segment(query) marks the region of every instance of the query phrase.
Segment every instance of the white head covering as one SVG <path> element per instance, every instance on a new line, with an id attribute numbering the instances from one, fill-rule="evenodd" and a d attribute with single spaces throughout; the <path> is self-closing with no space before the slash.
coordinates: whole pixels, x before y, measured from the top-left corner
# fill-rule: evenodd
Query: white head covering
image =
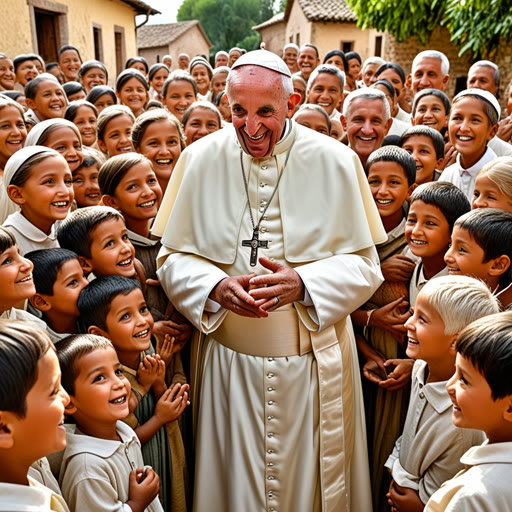
<path id="1" fill-rule="evenodd" d="M 284 53 L 286 49 L 291 48 L 295 49 L 297 51 L 297 55 L 298 54 L 300 50 L 298 45 L 294 43 L 289 43 L 285 45 L 283 49 L 283 53 Z"/>
<path id="2" fill-rule="evenodd" d="M 243 55 L 232 65 L 231 69 L 246 65 L 254 65 L 264 67 L 289 77 L 292 77 L 289 69 L 285 62 L 277 55 L 267 50 L 254 50 Z"/>
<path id="3" fill-rule="evenodd" d="M 491 93 L 485 90 L 477 88 L 471 88 L 462 91 L 455 96 L 454 100 L 460 97 L 468 95 L 474 95 L 479 96 L 483 98 L 489 102 L 493 106 L 497 113 L 499 121 L 501 114 L 501 108 L 499 103 L 496 97 Z"/>
<path id="4" fill-rule="evenodd" d="M 49 119 L 41 122 L 31 129 L 26 139 L 25 146 L 33 146 L 38 145 L 40 140 L 47 131 L 51 129 L 51 130 L 56 129 L 59 127 L 68 127 L 72 129 L 76 134 L 81 144 L 82 142 L 80 133 L 76 125 L 70 121 L 60 118 L 55 118 L 53 119 Z"/>
<path id="5" fill-rule="evenodd" d="M 218 56 L 223 55 L 227 57 L 229 57 L 229 54 L 225 51 L 222 50 L 218 51 L 215 55 L 215 60 L 216 60 Z"/>

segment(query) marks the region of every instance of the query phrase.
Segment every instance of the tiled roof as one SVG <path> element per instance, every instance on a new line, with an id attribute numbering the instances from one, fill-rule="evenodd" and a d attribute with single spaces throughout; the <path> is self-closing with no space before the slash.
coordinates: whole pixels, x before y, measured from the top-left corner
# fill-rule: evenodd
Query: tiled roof
<path id="1" fill-rule="evenodd" d="M 198 25 L 198 27 L 203 34 L 210 47 L 213 46 L 204 31 L 199 20 L 190 20 L 176 23 L 153 25 L 145 25 L 137 29 L 137 47 L 141 49 L 164 46 L 166 46 L 177 39 L 194 26 Z"/>
<path id="2" fill-rule="evenodd" d="M 299 4 L 303 11 L 306 18 L 310 21 L 341 22 L 354 22 L 358 20 L 352 10 L 346 4 L 345 0 L 298 0 Z M 292 3 L 293 0 L 288 0 L 288 3 Z"/>
<path id="3" fill-rule="evenodd" d="M 149 15 L 161 14 L 159 10 L 154 9 L 150 6 L 142 1 L 138 0 L 121 0 L 125 3 L 133 7 L 138 14 L 151 14 Z"/>
<path id="4" fill-rule="evenodd" d="M 252 30 L 259 30 L 270 26 L 285 21 L 285 14 L 286 13 L 282 12 L 277 14 L 268 20 L 256 26 L 252 26 Z"/>

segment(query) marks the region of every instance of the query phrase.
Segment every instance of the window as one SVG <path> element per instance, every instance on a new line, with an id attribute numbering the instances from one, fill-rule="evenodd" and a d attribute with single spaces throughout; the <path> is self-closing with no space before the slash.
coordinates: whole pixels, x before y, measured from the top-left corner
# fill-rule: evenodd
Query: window
<path id="1" fill-rule="evenodd" d="M 353 51 L 354 46 L 354 42 L 353 41 L 351 42 L 342 41 L 340 44 L 340 49 L 345 53 L 349 53 L 347 52 Z"/>
<path id="2" fill-rule="evenodd" d="M 296 35 L 296 39 L 295 44 L 300 47 L 300 33 L 297 33 Z"/>
<path id="3" fill-rule="evenodd" d="M 126 58 L 125 56 L 126 52 L 125 47 L 125 37 L 124 28 L 116 25 L 114 26 L 115 44 L 116 68 L 116 74 L 119 75 L 123 71 Z"/>
<path id="4" fill-rule="evenodd" d="M 381 36 L 376 36 L 375 43 L 375 51 L 374 55 L 378 57 L 381 57 L 382 53 L 382 45 L 383 37 Z"/>
<path id="5" fill-rule="evenodd" d="M 93 23 L 93 31 L 94 53 L 94 58 L 102 63 L 103 60 L 103 50 L 102 29 L 100 24 Z"/>

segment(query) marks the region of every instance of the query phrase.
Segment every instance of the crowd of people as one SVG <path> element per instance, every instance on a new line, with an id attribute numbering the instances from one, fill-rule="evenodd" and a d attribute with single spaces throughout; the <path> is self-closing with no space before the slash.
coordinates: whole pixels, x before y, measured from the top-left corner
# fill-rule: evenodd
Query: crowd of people
<path id="1" fill-rule="evenodd" d="M 219 51 L 213 56 L 179 54 L 174 72 L 170 54 L 151 66 L 143 57 L 131 57 L 111 88 L 107 66 L 96 60 L 83 61 L 78 47 L 62 46 L 57 62 L 47 63 L 37 54 L 0 57 L 0 511 L 25 511 L 314 512 L 512 511 L 512 313 L 507 311 L 512 303 L 512 87 L 500 88 L 499 66 L 487 60 L 475 62 L 468 71 L 467 88 L 451 99 L 446 93 L 450 64 L 443 52 L 428 50 L 417 54 L 408 75 L 401 64 L 333 49 L 324 56 L 309 42 L 300 48 L 291 43 L 283 47 L 282 58 L 264 49 Z M 508 96 L 506 116 L 498 100 L 500 91 Z"/>

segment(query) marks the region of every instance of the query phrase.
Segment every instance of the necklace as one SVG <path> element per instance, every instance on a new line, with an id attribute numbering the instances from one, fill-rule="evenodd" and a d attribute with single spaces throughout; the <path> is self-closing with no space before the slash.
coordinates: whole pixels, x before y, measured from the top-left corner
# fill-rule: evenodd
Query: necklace
<path id="1" fill-rule="evenodd" d="M 285 169 L 295 140 L 294 140 L 288 150 L 284 166 L 281 166 L 280 161 L 274 155 L 279 170 L 279 174 L 277 182 L 273 192 L 259 219 L 257 224 L 255 224 L 252 212 L 248 189 L 248 184 L 243 163 L 243 151 L 240 149 L 240 160 L 243 180 L 248 204 L 251 223 L 253 230 L 252 240 L 242 240 L 242 246 L 251 248 L 250 263 L 251 266 L 255 266 L 257 262 L 258 248 L 268 248 L 268 240 L 259 240 L 259 233 L 260 225 L 271 202 L 276 192 Z"/>

